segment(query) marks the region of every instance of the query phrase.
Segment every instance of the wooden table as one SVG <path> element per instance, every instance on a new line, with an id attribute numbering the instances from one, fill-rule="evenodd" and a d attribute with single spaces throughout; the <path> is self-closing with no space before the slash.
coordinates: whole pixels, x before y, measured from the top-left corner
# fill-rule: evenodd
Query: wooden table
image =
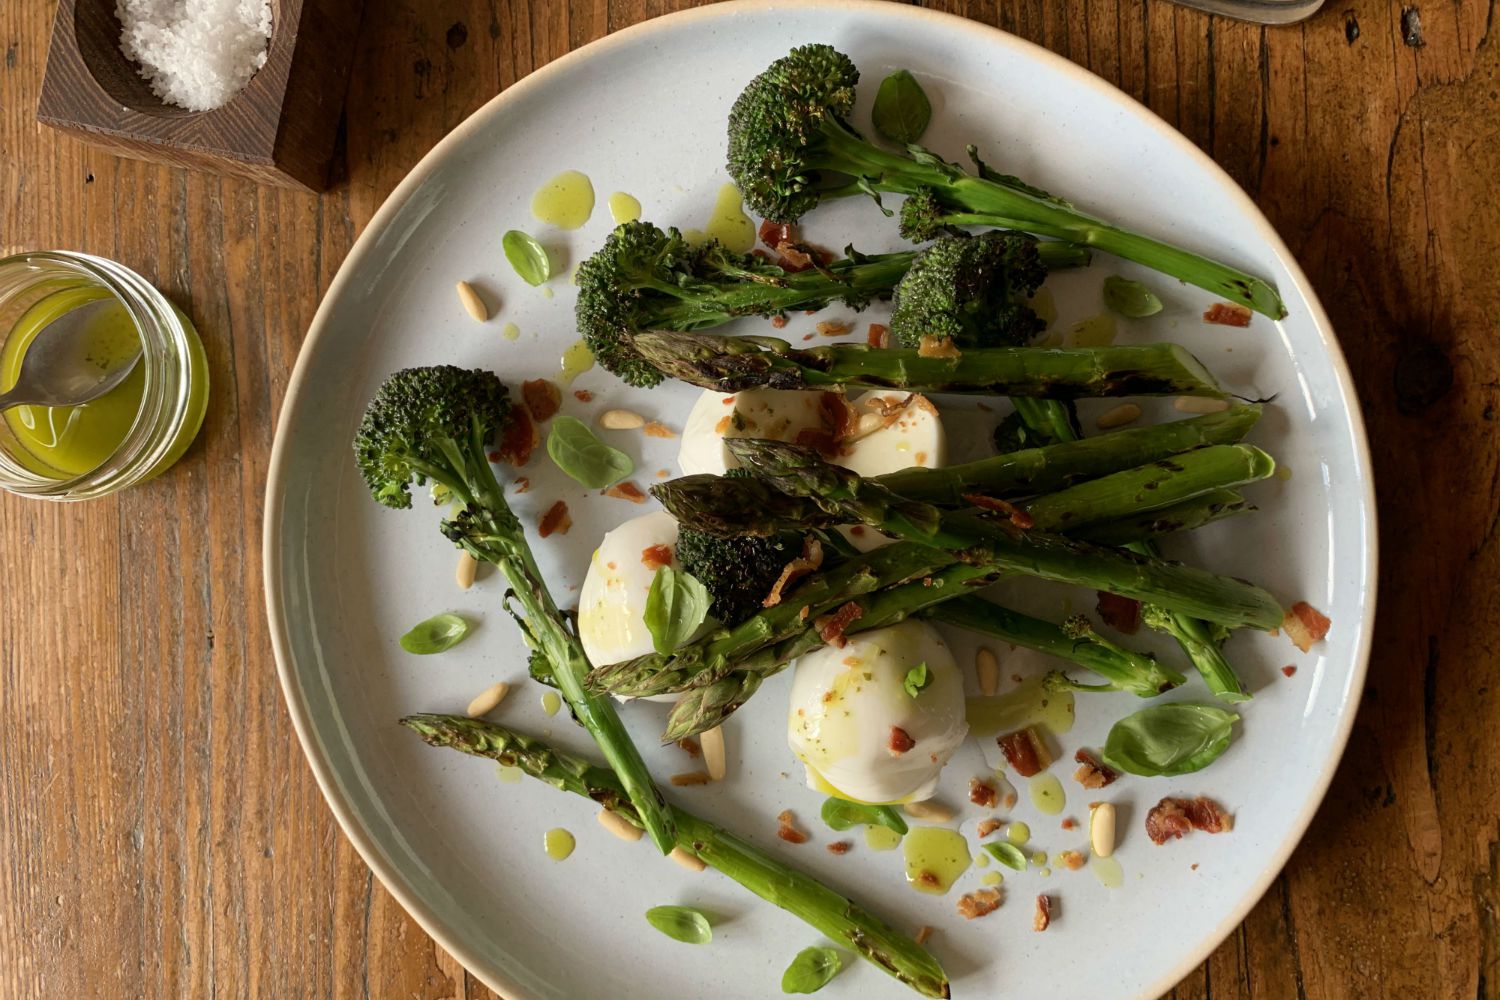
<path id="1" fill-rule="evenodd" d="M 335 827 L 304 762 L 281 703 L 262 607 L 259 548 L 266 460 L 288 376 L 320 295 L 379 202 L 432 144 L 495 93 L 553 57 L 673 5 L 637 0 L 370 0 L 358 48 L 337 186 L 322 198 L 114 158 L 42 130 L 34 121 L 53 4 L 12 0 L 0 6 L 0 249 L 77 248 L 118 259 L 152 279 L 190 313 L 204 337 L 215 385 L 204 433 L 183 462 L 160 480 L 112 499 L 59 506 L 0 496 L 0 991 L 5 997 L 488 997 L 389 899 Z M 1190 998 L 1486 997 L 1500 985 L 1500 537 L 1500 422 L 1500 53 L 1493 2 L 1344 0 L 1300 26 L 1270 30 L 1207 16 L 1156 0 L 1017 0 L 935 4 L 1000 26 L 1070 57 L 1141 100 L 1213 155 L 1256 199 L 1307 270 L 1338 328 L 1359 385 L 1375 455 L 1383 517 L 1381 607 L 1369 684 L 1344 764 L 1302 847 L 1249 918 L 1173 995 Z"/>

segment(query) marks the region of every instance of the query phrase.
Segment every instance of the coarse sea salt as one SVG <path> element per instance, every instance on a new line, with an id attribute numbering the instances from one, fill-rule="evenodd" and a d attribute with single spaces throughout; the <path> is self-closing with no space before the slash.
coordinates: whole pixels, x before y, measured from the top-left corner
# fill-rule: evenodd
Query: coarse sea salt
<path id="1" fill-rule="evenodd" d="M 241 90 L 265 63 L 272 24 L 270 0 L 116 0 L 116 14 L 122 26 L 121 51 L 136 63 L 156 96 L 165 102 L 196 112 L 220 107 Z"/>

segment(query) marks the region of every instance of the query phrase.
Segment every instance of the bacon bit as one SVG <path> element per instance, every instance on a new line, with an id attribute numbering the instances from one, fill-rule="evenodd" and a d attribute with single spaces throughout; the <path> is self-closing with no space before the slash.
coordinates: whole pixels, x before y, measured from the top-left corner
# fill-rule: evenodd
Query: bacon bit
<path id="1" fill-rule="evenodd" d="M 822 336 L 831 338 L 846 335 L 852 330 L 853 325 L 846 321 L 823 321 L 816 324 L 814 329 Z"/>
<path id="2" fill-rule="evenodd" d="M 844 394 L 839 392 L 826 391 L 821 394 L 819 405 L 819 413 L 823 424 L 837 442 L 841 442 L 849 438 L 856 432 L 859 422 L 859 414 Z"/>
<path id="3" fill-rule="evenodd" d="M 863 537 L 865 533 L 865 525 L 854 525 L 849 528 L 850 535 L 854 537 Z"/>
<path id="4" fill-rule="evenodd" d="M 1017 805 L 1018 799 L 1017 793 L 1013 792 L 1008 792 L 1002 805 L 1008 810 L 1012 809 Z"/>
<path id="5" fill-rule="evenodd" d="M 964 494 L 963 499 L 972 505 L 981 509 L 1005 514 L 1016 527 L 1025 530 L 1035 527 L 1035 521 L 1028 512 L 1003 499 L 991 497 L 979 494 Z"/>
<path id="6" fill-rule="evenodd" d="M 982 839 L 999 829 L 1003 824 L 1001 820 L 994 818 L 987 818 L 982 820 L 977 824 L 976 831 L 977 836 Z"/>
<path id="7" fill-rule="evenodd" d="M 647 496 L 633 481 L 624 481 L 602 491 L 602 495 L 618 499 L 627 500 L 636 504 L 643 504 Z"/>
<path id="8" fill-rule="evenodd" d="M 792 224 L 768 219 L 762 221 L 758 229 L 758 238 L 761 243 L 768 247 L 774 248 L 785 242 L 791 241 L 795 238 Z"/>
<path id="9" fill-rule="evenodd" d="M 916 741 L 902 727 L 892 726 L 890 730 L 888 745 L 888 749 L 891 755 L 898 757 L 911 750 L 916 745 Z"/>
<path id="10" fill-rule="evenodd" d="M 957 912 L 967 920 L 983 917 L 999 908 L 1002 900 L 1002 892 L 996 888 L 984 888 L 961 896 L 956 903 Z"/>
<path id="11" fill-rule="evenodd" d="M 704 771 L 694 771 L 671 775 L 669 780 L 673 786 L 682 787 L 706 785 L 713 779 Z"/>
<path id="12" fill-rule="evenodd" d="M 656 474 L 657 478 L 665 479 L 670 475 L 670 471 L 664 468 L 657 470 Z"/>
<path id="13" fill-rule="evenodd" d="M 546 379 L 525 380 L 522 384 L 522 397 L 536 422 L 545 422 L 559 410 L 561 403 L 561 392 L 555 384 Z"/>
<path id="14" fill-rule="evenodd" d="M 1141 622 L 1141 605 L 1140 601 L 1100 590 L 1097 594 L 1096 610 L 1103 622 L 1122 634 L 1133 635 L 1138 632 Z"/>
<path id="15" fill-rule="evenodd" d="M 1251 309 L 1242 305 L 1219 302 L 1212 305 L 1204 312 L 1203 318 L 1206 323 L 1238 327 L 1249 327 L 1253 315 Z"/>
<path id="16" fill-rule="evenodd" d="M 529 492 L 531 487 L 531 483 L 528 477 L 518 477 L 515 481 L 515 494 L 523 494 Z"/>
<path id="17" fill-rule="evenodd" d="M 1179 838 L 1193 829 L 1212 834 L 1226 831 L 1232 828 L 1232 818 L 1213 800 L 1201 796 L 1186 800 L 1173 797 L 1165 797 L 1149 811 L 1145 821 L 1146 832 L 1154 843 L 1160 845 L 1171 839 Z"/>
<path id="18" fill-rule="evenodd" d="M 1035 908 L 1033 918 L 1033 930 L 1037 932 L 1045 931 L 1050 924 L 1051 914 L 1051 901 L 1048 895 L 1037 895 L 1035 902 Z"/>
<path id="19" fill-rule="evenodd" d="M 801 338 L 803 342 L 807 342 L 811 341 L 815 338 L 815 334 L 810 333 L 805 335 Z"/>
<path id="20" fill-rule="evenodd" d="M 810 611 L 810 605 L 804 605 L 799 612 L 799 620 L 804 621 L 807 619 Z"/>
<path id="21" fill-rule="evenodd" d="M 1081 765 L 1074 773 L 1073 778 L 1085 789 L 1095 790 L 1107 786 L 1119 778 L 1119 774 L 1085 749 L 1075 751 L 1074 760 Z"/>
<path id="22" fill-rule="evenodd" d="M 810 448 L 816 451 L 824 458 L 830 460 L 838 458 L 842 447 L 829 430 L 818 428 L 804 428 L 798 432 L 795 443 L 800 446 Z"/>
<path id="23" fill-rule="evenodd" d="M 788 322 L 787 316 L 778 314 L 779 315 L 772 316 L 770 322 L 774 329 L 784 329 Z"/>
<path id="24" fill-rule="evenodd" d="M 1057 855 L 1058 860 L 1069 870 L 1075 871 L 1081 869 L 1087 860 L 1084 854 L 1075 850 L 1064 850 Z"/>
<path id="25" fill-rule="evenodd" d="M 809 836 L 795 826 L 795 817 L 791 810 L 783 810 L 778 816 L 778 827 L 777 834 L 780 839 L 793 844 L 801 844 L 808 841 Z"/>
<path id="26" fill-rule="evenodd" d="M 789 240 L 782 240 L 774 248 L 778 256 L 777 264 L 787 271 L 795 273 L 807 270 L 814 266 L 814 258 L 805 248 Z"/>
<path id="27" fill-rule="evenodd" d="M 1197 871 L 1199 867 L 1199 863 L 1194 863 L 1190 865 L 1190 870 Z"/>
<path id="28" fill-rule="evenodd" d="M 831 853 L 837 855 L 842 855 L 847 854 L 852 847 L 852 842 L 846 840 L 833 842 L 826 845 L 826 849 Z"/>
<path id="29" fill-rule="evenodd" d="M 732 421 L 732 415 L 726 414 L 717 421 L 714 428 L 715 433 L 722 436 L 726 433 L 730 426 Z"/>
<path id="30" fill-rule="evenodd" d="M 763 607 L 772 607 L 780 603 L 784 592 L 795 581 L 819 568 L 823 561 L 823 553 L 820 541 L 814 537 L 806 536 L 803 541 L 803 549 L 801 555 L 786 565 L 768 595 L 763 601 Z"/>
<path id="31" fill-rule="evenodd" d="M 673 549 L 670 545 L 662 544 L 655 544 L 642 550 L 641 560 L 644 566 L 650 570 L 654 571 L 664 566 L 670 565 L 673 558 Z"/>
<path id="32" fill-rule="evenodd" d="M 870 347 L 883 349 L 889 347 L 889 328 L 883 324 L 870 323 L 867 330 L 867 342 Z"/>
<path id="33" fill-rule="evenodd" d="M 665 425 L 658 421 L 653 420 L 648 422 L 644 426 L 643 431 L 647 436 L 665 439 L 677 438 L 677 433 Z"/>
<path id="34" fill-rule="evenodd" d="M 1060 825 L 1061 829 L 1066 830 L 1071 830 L 1077 827 L 1077 821 L 1070 817 L 1063 819 Z"/>
<path id="35" fill-rule="evenodd" d="M 851 600 L 831 614 L 820 616 L 814 620 L 814 626 L 824 642 L 837 648 L 843 648 L 846 644 L 844 633 L 847 627 L 863 615 L 864 608 Z"/>
<path id="36" fill-rule="evenodd" d="M 688 737 L 676 741 L 676 745 L 695 759 L 701 757 L 702 751 L 698 742 Z"/>
<path id="37" fill-rule="evenodd" d="M 980 402 L 975 404 L 977 409 L 983 412 L 989 413 L 990 412 L 994 412 L 992 407 L 984 403 Z"/>
<path id="38" fill-rule="evenodd" d="M 1020 730 L 997 738 L 997 742 L 1007 760 L 1021 777 L 1031 777 L 1048 767 L 1052 759 L 1040 736 L 1033 727 L 1028 726 Z"/>
<path id="39" fill-rule="evenodd" d="M 539 523 L 538 532 L 541 538 L 546 538 L 555 533 L 566 534 L 572 526 L 572 520 L 566 503 L 560 500 L 554 503 L 544 514 Z"/>
<path id="40" fill-rule="evenodd" d="M 918 354 L 919 358 L 946 359 L 958 359 L 962 354 L 950 337 L 940 337 L 932 335 L 923 335 L 919 341 Z"/>
<path id="41" fill-rule="evenodd" d="M 488 461 L 492 463 L 498 463 L 502 460 L 499 450 L 490 450 L 486 455 Z"/>
<path id="42" fill-rule="evenodd" d="M 993 783 L 972 777 L 969 783 L 969 798 L 972 803 L 987 809 L 993 809 L 998 805 L 999 797 L 998 789 Z"/>
<path id="43" fill-rule="evenodd" d="M 931 926 L 923 925 L 917 932 L 914 938 L 916 944 L 920 946 L 924 945 L 931 937 L 935 930 Z"/>
<path id="44" fill-rule="evenodd" d="M 1297 648 L 1304 653 L 1309 652 L 1311 646 L 1325 637 L 1331 625 L 1331 620 L 1307 603 L 1300 600 L 1294 604 L 1284 617 L 1282 627 Z"/>
<path id="45" fill-rule="evenodd" d="M 1283 675 L 1289 678 L 1295 675 L 1297 668 L 1295 665 L 1287 665 L 1280 668 Z"/>
<path id="46" fill-rule="evenodd" d="M 915 880 L 919 885 L 933 889 L 937 889 L 941 887 L 941 881 L 935 873 L 924 869 L 917 873 Z"/>
<path id="47" fill-rule="evenodd" d="M 507 423 L 498 448 L 498 454 L 500 459 L 516 468 L 525 467 L 536 447 L 540 444 L 540 436 L 527 406 L 523 403 L 517 404 L 513 402 Z"/>
<path id="48" fill-rule="evenodd" d="M 594 397 L 594 393 L 586 389 L 578 389 L 573 391 L 574 397 L 579 401 L 585 403 L 593 402 Z"/>

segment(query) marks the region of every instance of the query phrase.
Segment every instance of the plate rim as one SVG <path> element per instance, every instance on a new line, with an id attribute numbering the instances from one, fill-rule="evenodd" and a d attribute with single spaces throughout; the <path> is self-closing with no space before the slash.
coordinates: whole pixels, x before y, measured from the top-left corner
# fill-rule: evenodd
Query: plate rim
<path id="1" fill-rule="evenodd" d="M 318 306 L 298 353 L 277 418 L 267 470 L 262 533 L 262 580 L 269 633 L 283 698 L 301 749 L 323 796 L 342 832 L 385 889 L 433 941 L 494 992 L 509 1000 L 533 1000 L 522 988 L 464 945 L 397 864 L 389 863 L 341 793 L 310 716 L 291 653 L 282 592 L 281 525 L 288 449 L 287 417 L 298 408 L 312 353 L 330 325 L 331 306 L 377 243 L 389 222 L 467 136 L 484 128 L 512 102 L 570 68 L 615 47 L 687 22 L 726 20 L 745 13 L 792 8 L 851 11 L 874 18 L 957 23 L 982 37 L 985 44 L 1017 51 L 1067 76 L 1072 82 L 1124 106 L 1220 184 L 1225 196 L 1247 217 L 1302 294 L 1333 372 L 1353 440 L 1365 519 L 1363 592 L 1366 608 L 1329 754 L 1269 863 L 1210 934 L 1135 996 L 1150 999 L 1170 989 L 1214 952 L 1264 896 L 1300 844 L 1325 797 L 1347 747 L 1367 677 L 1378 601 L 1378 513 L 1369 443 L 1355 382 L 1326 310 L 1294 255 L 1254 201 L 1216 161 L 1150 108 L 1100 76 L 1045 47 L 988 24 L 946 12 L 878 0 L 733 0 L 661 15 L 602 36 L 532 71 L 485 102 L 429 149 L 386 197 L 346 255 Z"/>

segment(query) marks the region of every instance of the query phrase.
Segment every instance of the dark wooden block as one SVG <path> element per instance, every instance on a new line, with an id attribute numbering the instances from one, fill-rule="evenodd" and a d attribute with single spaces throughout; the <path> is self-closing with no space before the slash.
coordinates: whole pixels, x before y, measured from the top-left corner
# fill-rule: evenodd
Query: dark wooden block
<path id="1" fill-rule="evenodd" d="M 243 90 L 222 107 L 206 112 L 192 112 L 162 103 L 119 48 L 121 27 L 115 13 L 115 0 L 59 0 L 37 114 L 41 122 L 125 156 L 250 177 L 263 182 L 318 191 L 327 187 L 340 113 L 346 93 L 363 0 L 272 0 L 273 26 L 266 62 Z"/>

